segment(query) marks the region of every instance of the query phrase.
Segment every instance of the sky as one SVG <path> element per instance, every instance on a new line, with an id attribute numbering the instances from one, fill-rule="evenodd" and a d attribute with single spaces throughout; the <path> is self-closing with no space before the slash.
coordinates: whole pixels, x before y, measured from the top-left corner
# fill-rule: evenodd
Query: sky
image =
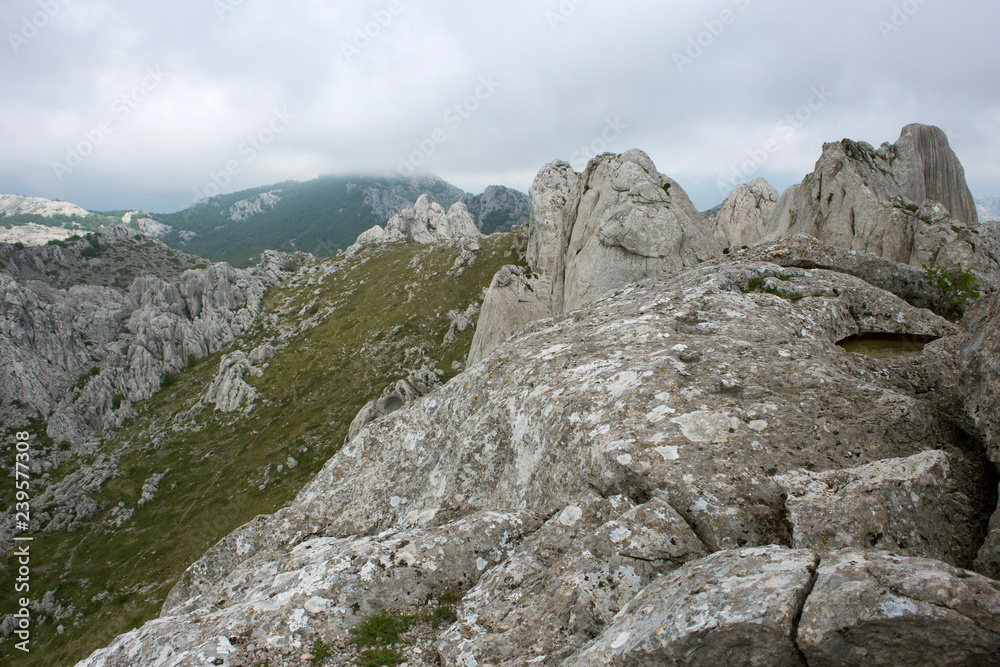
<path id="1" fill-rule="evenodd" d="M 993 0 L 798 0 L 719 0 L 696 2 L 637 0 L 515 0 L 495 1 L 175 0 L 155 3 L 120 0 L 3 0 L 0 20 L 0 193 L 58 198 L 94 210 L 133 209 L 171 213 L 208 195 L 329 174 L 405 175 L 429 171 L 474 194 L 495 183 L 526 191 L 541 166 L 559 158 L 582 170 L 592 155 L 641 148 L 705 210 L 721 202 L 732 185 L 763 176 L 781 191 L 811 172 L 824 143 L 847 137 L 877 145 L 897 140 L 902 126 L 914 122 L 937 125 L 948 133 L 975 196 L 1000 196 L 1000 4 Z"/>

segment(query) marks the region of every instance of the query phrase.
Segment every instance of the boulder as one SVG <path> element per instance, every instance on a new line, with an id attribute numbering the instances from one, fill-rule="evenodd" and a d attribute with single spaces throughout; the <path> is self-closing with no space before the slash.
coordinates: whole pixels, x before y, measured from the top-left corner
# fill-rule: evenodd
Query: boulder
<path id="1" fill-rule="evenodd" d="M 984 667 L 1000 665 L 1000 582 L 929 559 L 897 556 L 882 552 L 848 550 L 822 558 L 815 584 L 804 605 L 797 635 L 798 644 L 810 667 L 839 667 L 877 665 L 975 665 Z"/>
<path id="2" fill-rule="evenodd" d="M 357 414 L 350 426 L 346 442 L 351 441 L 365 426 L 382 417 L 398 410 L 421 397 L 429 393 L 440 384 L 440 380 L 432 369 L 423 368 L 410 374 L 407 378 L 400 380 L 384 389 L 381 396 L 368 402 Z"/>
<path id="3" fill-rule="evenodd" d="M 797 617 L 811 588 L 818 559 L 811 551 L 770 546 L 720 552 L 691 563 L 658 579 L 639 594 L 592 644 L 562 664 L 572 667 L 651 665 L 682 665 L 694 667 L 715 667 L 719 665 L 754 665 L 762 667 L 805 667 L 795 642 Z"/>
<path id="4" fill-rule="evenodd" d="M 217 411 L 230 412 L 242 409 L 247 410 L 251 408 L 258 392 L 243 380 L 243 376 L 248 373 L 260 375 L 262 371 L 252 366 L 245 352 L 237 351 L 225 355 L 221 358 L 218 373 L 206 390 L 202 398 L 202 402 L 214 404 Z"/>
<path id="5" fill-rule="evenodd" d="M 879 461 L 861 467 L 815 473 L 801 469 L 775 478 L 788 496 L 786 503 L 795 548 L 809 548 L 822 554 L 851 547 L 885 550 L 897 554 L 929 557 L 963 567 L 971 567 L 981 541 L 981 520 L 962 491 L 965 480 L 956 479 L 945 452 L 928 451 L 905 458 Z"/>
<path id="6" fill-rule="evenodd" d="M 715 238 L 723 248 L 737 248 L 756 245 L 768 234 L 770 221 L 776 209 L 779 196 L 776 190 L 765 179 L 757 178 L 747 184 L 737 185 L 723 203 L 715 219 Z"/>

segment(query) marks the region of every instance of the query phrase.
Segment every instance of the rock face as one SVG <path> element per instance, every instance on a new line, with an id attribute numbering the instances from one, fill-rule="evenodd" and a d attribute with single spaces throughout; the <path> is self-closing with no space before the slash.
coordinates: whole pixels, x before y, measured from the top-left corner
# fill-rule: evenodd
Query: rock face
<path id="1" fill-rule="evenodd" d="M 361 409 L 352 422 L 347 437 L 347 441 L 353 439 L 366 425 L 411 403 L 415 400 L 429 393 L 440 384 L 440 380 L 432 370 L 424 368 L 410 374 L 407 378 L 400 380 L 386 388 L 380 397 L 369 402 Z"/>
<path id="2" fill-rule="evenodd" d="M 961 354 L 960 391 L 964 399 L 965 407 L 986 447 L 988 455 L 993 463 L 1000 466 L 1000 359 L 1000 293 L 978 300 L 969 311 L 963 323 L 967 330 Z M 995 578 L 1000 578 L 1000 505 L 991 522 L 990 534 L 979 555 L 977 569 Z"/>
<path id="3" fill-rule="evenodd" d="M 87 666 L 159 661 L 167 665 L 250 663 L 247 646 L 311 646 L 316 637 L 340 641 L 351 624 L 379 603 L 401 613 L 413 613 L 447 586 L 462 594 L 456 625 L 442 631 L 437 647 L 445 665 L 541 664 L 547 656 L 575 664 L 801 664 L 803 656 L 887 655 L 876 629 L 883 622 L 926 652 L 937 641 L 955 664 L 990 664 L 998 623 L 996 583 L 925 557 L 932 552 L 969 563 L 976 555 L 961 526 L 949 537 L 940 521 L 932 539 L 908 545 L 913 558 L 868 549 L 843 552 L 791 548 L 797 524 L 783 484 L 809 470 L 807 485 L 831 480 L 821 474 L 841 470 L 849 498 L 859 498 L 870 481 L 872 513 L 890 513 L 906 494 L 888 488 L 904 478 L 918 496 L 952 483 L 967 497 L 973 532 L 984 536 L 996 480 L 983 453 L 973 448 L 941 405 L 955 376 L 955 326 L 851 275 L 738 258 L 706 262 L 670 278 L 647 279 L 566 315 L 536 322 L 441 388 L 362 428 L 289 505 L 273 515 L 258 517 L 219 542 L 185 572 L 163 606 L 162 616 L 91 656 Z M 917 358 L 882 361 L 847 353 L 835 343 L 860 331 L 942 336 Z M 836 607 L 858 634 L 830 634 L 839 619 L 824 611 Z M 855 613 L 861 603 L 881 616 Z"/>
<path id="4" fill-rule="evenodd" d="M 709 224 L 694 207 L 684 190 L 674 181 L 659 173 L 646 153 L 634 149 L 620 155 L 607 154 L 591 160 L 583 174 L 575 173 L 568 163 L 556 161 L 543 167 L 532 184 L 527 259 L 532 275 L 523 281 L 506 281 L 506 276 L 495 279 L 490 291 L 510 291 L 506 295 L 488 294 L 468 361 L 475 364 L 491 352 L 496 341 L 504 340 L 526 323 L 523 319 L 548 301 L 547 315 L 565 314 L 622 286 L 647 277 L 671 275 L 721 254 L 721 248 L 711 234 Z M 525 290 L 534 294 L 525 300 Z M 514 310 L 507 309 L 508 304 L 516 304 Z"/>
<path id="5" fill-rule="evenodd" d="M 19 195 L 12 195 L 0 194 L 0 216 L 26 214 L 38 215 L 44 217 L 52 217 L 57 215 L 89 217 L 90 213 L 77 205 L 61 201 L 50 200 L 38 197 L 30 197 Z"/>
<path id="6" fill-rule="evenodd" d="M 410 241 L 425 244 L 448 240 L 473 239 L 481 236 L 469 211 L 462 202 L 456 202 L 446 213 L 442 206 L 431 201 L 427 194 L 420 195 L 413 207 L 407 207 L 389 220 L 384 229 L 377 225 L 358 236 L 355 246 L 400 241 Z"/>
<path id="7" fill-rule="evenodd" d="M 148 274 L 137 277 L 126 291 L 84 284 L 59 290 L 37 280 L 22 281 L 4 272 L 0 274 L 0 409 L 14 423 L 22 423 L 39 412 L 48 419 L 47 434 L 54 442 L 69 442 L 78 451 L 92 451 L 106 428 L 118 426 L 134 414 L 131 404 L 151 397 L 159 388 L 166 373 L 177 372 L 189 362 L 220 350 L 248 328 L 258 313 L 265 289 L 288 275 L 284 268 L 286 255 L 266 251 L 259 266 L 244 271 L 222 264 L 185 271 L 172 283 Z M 43 528 L 52 530 L 73 525 L 97 507 L 80 500 L 113 473 L 113 461 L 101 456 L 94 466 L 50 488 L 37 501 L 37 507 L 53 507 L 33 514 L 32 530 Z M 248 360 L 231 358 L 210 399 L 226 411 L 245 404 L 253 390 L 240 378 Z M 133 239 L 137 232 L 123 227 L 101 232 L 101 242 L 112 246 L 120 240 Z M 11 520 L 0 527 L 0 549 L 9 546 Z M 70 453 L 53 449 L 49 463 L 54 466 Z"/>
<path id="8" fill-rule="evenodd" d="M 775 240 L 795 234 L 807 234 L 836 247 L 874 254 L 898 262 L 917 266 L 935 264 L 950 268 L 961 264 L 976 271 L 982 282 L 996 288 L 1000 274 L 1000 248 L 981 235 L 974 201 L 966 183 L 962 166 L 948 145 L 947 138 L 940 129 L 922 125 L 911 125 L 904 128 L 898 141 L 875 150 L 871 145 L 847 140 L 825 145 L 814 172 L 782 195 L 770 220 L 764 240 Z M 744 234 L 752 236 L 757 228 L 751 227 Z M 720 234 L 732 234 L 731 230 L 720 229 Z"/>
<path id="9" fill-rule="evenodd" d="M 849 550 L 824 558 L 817 572 L 816 582 L 804 606 L 798 632 L 798 644 L 811 667 L 834 667 L 855 665 L 1000 665 L 1000 582 L 929 559 L 899 557 L 880 552 Z"/>
<path id="10" fill-rule="evenodd" d="M 768 234 L 770 221 L 776 211 L 779 194 L 765 179 L 758 178 L 745 185 L 737 185 L 732 192 L 723 203 L 715 219 L 716 228 L 715 237 L 723 248 L 739 247 L 756 245 Z"/>
<path id="11" fill-rule="evenodd" d="M 472 198 L 467 203 L 467 208 L 473 216 L 480 231 L 485 234 L 508 231 L 519 226 L 529 218 L 530 212 L 530 202 L 528 196 L 521 192 L 502 186 L 488 186 L 483 193 Z"/>
<path id="12" fill-rule="evenodd" d="M 776 479 L 788 496 L 786 503 L 795 547 L 812 549 L 818 552 L 831 552 L 851 547 L 879 549 L 902 555 L 919 554 L 964 567 L 972 567 L 971 555 L 975 554 L 981 541 L 981 520 L 952 478 L 947 455 L 939 451 L 928 451 L 906 458 L 880 461 L 857 468 L 817 473 L 800 470 L 780 476 Z"/>

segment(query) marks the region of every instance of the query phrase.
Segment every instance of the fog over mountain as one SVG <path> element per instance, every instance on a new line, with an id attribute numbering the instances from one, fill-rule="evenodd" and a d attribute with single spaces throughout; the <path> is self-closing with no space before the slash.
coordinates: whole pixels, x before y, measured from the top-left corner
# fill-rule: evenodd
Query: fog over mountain
<path id="1" fill-rule="evenodd" d="M 994 38 L 1000 10 L 996 3 L 874 2 L 851 0 L 834 5 L 722 0 L 714 4 L 556 0 L 466 4 L 372 0 L 354 3 L 294 2 L 278 5 L 240 0 L 179 0 L 163 6 L 123 1 L 10 0 L 0 10 L 5 45 L 0 51 L 0 150 L 0 192 L 63 199 L 92 210 L 124 208 L 166 212 L 184 209 L 204 196 L 328 174 L 406 175 L 423 168 L 472 193 L 498 183 L 525 192 L 539 165 L 559 156 L 581 170 L 592 155 L 641 148 L 686 188 L 698 209 L 714 207 L 727 195 L 718 184 L 764 177 L 780 191 L 813 169 L 816 146 L 836 136 L 877 143 L 911 121 L 936 125 L 947 131 L 975 194 L 997 195 L 1000 182 L 1000 90 L 982 83 L 1000 79 L 1000 46 Z"/>

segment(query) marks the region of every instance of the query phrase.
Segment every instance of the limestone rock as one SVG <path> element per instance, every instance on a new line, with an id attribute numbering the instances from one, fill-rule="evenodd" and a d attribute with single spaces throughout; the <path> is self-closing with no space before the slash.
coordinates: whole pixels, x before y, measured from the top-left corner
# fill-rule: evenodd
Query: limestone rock
<path id="1" fill-rule="evenodd" d="M 886 553 L 848 550 L 824 558 L 817 572 L 816 583 L 804 606 L 798 633 L 798 644 L 811 667 L 837 667 L 857 665 L 1000 665 L 1000 582 L 929 559 L 895 556 Z"/>
<path id="2" fill-rule="evenodd" d="M 836 247 L 874 254 L 893 261 L 917 266 L 935 264 L 953 269 L 960 261 L 965 268 L 973 269 L 984 283 L 995 289 L 1000 283 L 1000 249 L 982 237 L 974 203 L 964 179 L 964 172 L 941 129 L 912 124 L 905 128 L 896 144 L 885 144 L 877 150 L 868 144 L 849 140 L 826 144 L 814 172 L 781 196 L 764 240 L 775 240 L 796 234 L 807 234 Z"/>
<path id="3" fill-rule="evenodd" d="M 171 596 L 168 609 L 195 594 L 205 572 L 224 572 L 256 552 L 285 548 L 306 536 L 368 534 L 394 527 L 440 525 L 482 509 L 521 507 L 549 516 L 587 488 L 640 500 L 658 489 L 710 550 L 790 542 L 783 493 L 772 477 L 796 469 L 834 470 L 938 448 L 948 453 L 953 466 L 966 468 L 976 489 L 991 482 L 924 394 L 909 393 L 866 359 L 846 353 L 834 343 L 861 330 L 946 335 L 956 330 L 950 323 L 850 276 L 818 270 L 789 269 L 761 263 L 717 261 L 670 279 L 648 281 L 570 315 L 534 324 L 431 395 L 364 428 L 322 469 L 292 505 L 271 517 L 252 522 L 222 540 L 185 574 Z M 806 297 L 796 300 L 744 290 L 752 277 L 788 276 L 780 285 Z M 691 415 L 725 418 L 727 428 L 711 437 L 684 433 Z"/>
<path id="4" fill-rule="evenodd" d="M 774 263 L 782 266 L 809 269 L 823 269 L 855 276 L 874 286 L 892 293 L 915 306 L 933 310 L 937 308 L 940 295 L 929 282 L 926 272 L 921 268 L 889 260 L 869 253 L 847 250 L 824 243 L 811 236 L 800 234 L 775 241 L 761 243 L 745 251 L 740 251 L 730 255 L 737 260 L 749 259 Z"/>
<path id="5" fill-rule="evenodd" d="M 656 580 L 632 601 L 591 645 L 564 663 L 568 667 L 581 667 L 645 665 L 684 665 L 710 667 L 721 665 L 745 665 L 805 667 L 795 642 L 796 620 L 811 587 L 818 560 L 813 552 L 774 546 L 732 551 L 722 551 L 689 564 Z"/>
<path id="6" fill-rule="evenodd" d="M 518 662 L 524 664 L 540 654 L 555 662 L 566 657 L 599 634 L 617 612 L 658 575 L 707 554 L 706 549 L 683 520 L 662 497 L 638 506 L 622 495 L 604 499 L 592 493 L 573 500 L 520 545 L 509 559 L 489 571 L 465 597 L 456 623 L 444 633 L 437 647 L 446 664 Z"/>
<path id="7" fill-rule="evenodd" d="M 255 370 L 260 374 L 260 369 L 255 369 L 245 353 L 241 351 L 237 351 L 225 355 L 221 358 L 218 373 L 206 390 L 202 400 L 206 403 L 213 403 L 216 411 L 229 412 L 251 407 L 257 395 L 257 391 L 243 380 L 244 374 L 251 373 Z"/>
<path id="8" fill-rule="evenodd" d="M 721 255 L 721 248 L 712 236 L 710 226 L 677 183 L 659 172 L 644 152 L 634 149 L 620 155 L 606 154 L 591 160 L 583 174 L 577 174 L 567 163 L 559 161 L 548 164 L 539 172 L 530 190 L 531 208 L 527 254 L 531 277 L 509 290 L 509 281 L 495 279 L 491 291 L 502 290 L 508 293 L 492 299 L 488 293 L 479 326 L 489 327 L 475 342 L 469 361 L 479 361 L 548 302 L 546 316 L 567 313 L 628 284 L 652 276 L 667 276 Z M 534 294 L 524 299 L 526 289 Z"/>
<path id="9" fill-rule="evenodd" d="M 938 127 L 916 124 L 912 124 L 903 128 L 899 139 L 891 146 L 885 143 L 884 147 L 891 157 L 892 171 L 906 200 L 918 203 L 929 200 L 941 203 L 959 224 L 975 224 L 979 222 L 976 204 L 967 184 L 963 167 L 952 149 L 944 132 Z"/>
<path id="10" fill-rule="evenodd" d="M 483 360 L 492 351 L 517 331 L 531 322 L 547 317 L 550 313 L 549 300 L 544 290 L 548 283 L 528 278 L 525 268 L 511 265 L 503 267 L 494 277 L 486 294 L 474 334 L 467 362 L 471 365 Z"/>
<path id="11" fill-rule="evenodd" d="M 789 496 L 786 502 L 793 531 L 793 545 L 798 548 L 809 548 L 822 553 L 853 547 L 885 550 L 896 554 L 927 557 L 970 568 L 979 546 L 981 523 L 961 490 L 965 485 L 955 479 L 946 454 L 940 451 L 927 451 L 907 458 L 879 461 L 857 468 L 817 473 L 794 471 L 775 478 Z"/>
<path id="12" fill-rule="evenodd" d="M 769 223 L 776 209 L 779 196 L 776 190 L 764 179 L 756 178 L 748 184 L 737 185 L 723 203 L 715 219 L 715 238 L 723 248 L 735 248 L 757 245 L 769 232 Z"/>
<path id="13" fill-rule="evenodd" d="M 287 554 L 261 554 L 231 572 L 221 585 L 165 615 L 117 638 L 111 645 L 78 664 L 82 667 L 152 664 L 199 667 L 221 658 L 226 665 L 247 657 L 229 639 L 240 637 L 239 647 L 248 643 L 287 648 L 296 636 L 327 634 L 357 626 L 365 615 L 385 609 L 411 614 L 447 590 L 464 592 L 489 568 L 506 558 L 521 536 L 537 528 L 539 521 L 526 512 L 481 512 L 441 527 L 408 531 L 389 531 L 373 536 L 345 538 L 312 537 Z"/>
<path id="14" fill-rule="evenodd" d="M 368 402 L 359 412 L 351 423 L 346 441 L 350 442 L 364 427 L 377 419 L 396 411 L 429 393 L 441 383 L 432 369 L 422 368 L 386 388 L 380 397 Z"/>
<path id="15" fill-rule="evenodd" d="M 979 300 L 970 308 L 963 323 L 967 332 L 963 338 L 963 347 L 961 352 L 960 383 L 959 388 L 967 413 L 974 421 L 975 428 L 982 439 L 991 461 L 1000 468 L 1000 371 L 1000 293 Z M 976 570 L 1000 580 L 1000 506 L 992 518 L 989 535 L 980 552 L 976 565 Z"/>
<path id="16" fill-rule="evenodd" d="M 224 637 L 232 664 L 250 661 L 236 642 L 310 645 L 317 634 L 344 628 L 380 603 L 407 614 L 448 586 L 463 594 L 457 625 L 444 631 L 439 647 L 446 664 L 522 664 L 548 656 L 587 663 L 627 652 L 623 661 L 648 649 L 666 657 L 702 639 L 714 662 L 752 660 L 771 665 L 795 658 L 795 619 L 812 582 L 817 553 L 774 546 L 794 540 L 779 477 L 799 470 L 840 471 L 935 450 L 944 452 L 985 531 L 986 501 L 995 478 L 941 404 L 957 327 L 855 277 L 842 273 L 733 258 L 709 261 L 669 278 L 648 278 L 565 315 L 533 323 L 444 386 L 360 429 L 289 504 L 271 516 L 259 516 L 218 542 L 182 575 L 164 605 L 161 616 L 91 657 L 90 666 L 145 661 L 162 654 L 182 665 L 220 654 Z M 835 343 L 861 331 L 946 337 L 912 360 L 882 361 L 847 353 Z M 773 286 L 773 294 L 748 288 L 752 281 Z M 943 380 L 930 387 L 923 377 L 936 374 Z M 913 570 L 915 587 L 925 570 Z M 984 624 L 1000 616 L 983 612 Z M 679 632 L 656 634 L 662 625 Z M 935 571 L 948 567 L 928 560 Z"/>
<path id="17" fill-rule="evenodd" d="M 464 203 L 455 202 L 446 213 L 441 205 L 431 201 L 426 193 L 419 197 L 414 205 L 405 208 L 389 220 L 384 229 L 377 225 L 361 234 L 355 244 L 360 246 L 401 241 L 408 241 L 425 244 L 448 240 L 457 240 L 467 238 L 479 238 L 481 234 Z"/>

